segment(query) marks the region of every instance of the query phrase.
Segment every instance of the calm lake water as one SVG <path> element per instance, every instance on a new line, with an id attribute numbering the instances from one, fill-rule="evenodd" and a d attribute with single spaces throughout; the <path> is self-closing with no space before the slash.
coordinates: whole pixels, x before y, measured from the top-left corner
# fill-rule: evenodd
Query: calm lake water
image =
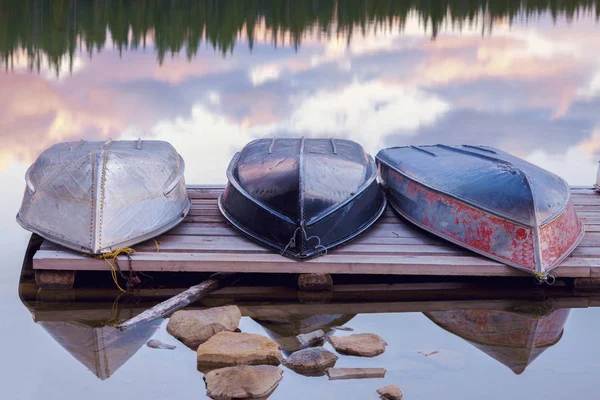
<path id="1" fill-rule="evenodd" d="M 600 153 L 600 2 L 591 0 L 500 2 L 472 1 L 314 1 L 299 2 L 267 1 L 138 2 L 0 1 L 0 141 L 0 221 L 4 263 L 0 268 L 0 336 L 3 346 L 0 368 L 3 399 L 104 399 L 108 398 L 205 399 L 203 375 L 195 369 L 195 353 L 180 344 L 173 352 L 150 349 L 142 344 L 151 337 L 173 344 L 162 320 L 127 337 L 116 337 L 107 322 L 115 317 L 112 298 L 62 296 L 63 307 L 56 307 L 57 299 L 34 292 L 26 308 L 17 293 L 19 277 L 29 235 L 14 222 L 23 192 L 25 171 L 41 151 L 58 141 L 155 138 L 171 142 L 186 160 L 186 181 L 193 184 L 225 183 L 225 168 L 236 150 L 252 139 L 271 136 L 343 137 L 358 141 L 372 154 L 382 147 L 403 144 L 464 143 L 491 145 L 513 153 L 562 176 L 572 185 L 593 184 Z M 389 343 L 387 352 L 373 359 L 340 358 L 337 367 L 387 367 L 386 379 L 332 382 L 325 377 L 307 378 L 285 369 L 283 381 L 269 399 L 376 399 L 375 389 L 387 384 L 399 384 L 408 399 L 594 399 L 598 397 L 597 377 L 600 372 L 600 308 L 586 308 L 590 299 L 558 300 L 540 292 L 538 300 L 550 297 L 551 301 L 526 305 L 511 314 L 461 308 L 425 314 L 432 306 L 394 307 L 381 296 L 364 307 L 337 305 L 311 308 L 281 307 L 267 299 L 256 309 L 249 306 L 240 326 L 243 332 L 269 333 L 288 346 L 285 336 L 344 322 L 358 332 L 376 332 Z M 473 303 L 472 308 L 502 308 L 510 294 L 497 301 Z M 470 330 L 470 321 L 488 321 L 485 332 Z M 128 299 L 122 312 L 135 314 L 135 299 Z"/>

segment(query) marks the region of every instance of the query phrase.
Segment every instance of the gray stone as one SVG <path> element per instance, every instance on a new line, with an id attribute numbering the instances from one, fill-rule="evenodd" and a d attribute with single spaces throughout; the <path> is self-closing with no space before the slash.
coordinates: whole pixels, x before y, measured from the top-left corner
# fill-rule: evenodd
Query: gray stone
<path id="1" fill-rule="evenodd" d="M 323 330 L 320 329 L 315 331 L 303 334 L 300 334 L 296 336 L 297 339 L 299 343 L 303 346 L 311 346 L 320 341 L 324 338 L 325 334 Z"/>
<path id="2" fill-rule="evenodd" d="M 197 361 L 198 369 L 202 370 L 207 367 L 218 367 L 240 365 L 257 365 L 262 364 L 275 365 L 279 365 L 283 358 L 278 344 L 268 338 L 257 334 L 245 333 L 220 332 L 198 347 L 197 352 Z"/>
<path id="3" fill-rule="evenodd" d="M 388 400 L 401 400 L 403 396 L 403 394 L 399 387 L 395 385 L 388 385 L 378 389 L 377 392 L 383 399 Z"/>
<path id="4" fill-rule="evenodd" d="M 298 286 L 300 290 L 311 291 L 326 291 L 332 289 L 333 282 L 332 277 L 328 274 L 320 274 L 313 273 L 309 274 L 301 274 L 298 278 Z"/>
<path id="5" fill-rule="evenodd" d="M 315 373 L 323 371 L 326 369 L 334 366 L 338 358 L 335 354 L 321 347 L 314 348 L 307 348 L 293 353 L 284 361 L 284 365 L 294 371 L 301 373 Z"/>
<path id="6" fill-rule="evenodd" d="M 384 378 L 386 373 L 386 368 L 328 368 L 327 373 L 330 380 L 355 379 Z"/>
<path id="7" fill-rule="evenodd" d="M 158 349 L 167 349 L 172 350 L 176 348 L 176 346 L 174 345 L 167 344 L 163 343 L 159 340 L 151 339 L 146 344 L 148 347 Z"/>
<path id="8" fill-rule="evenodd" d="M 368 357 L 374 357 L 381 354 L 385 351 L 387 344 L 380 336 L 372 333 L 366 333 L 362 334 L 355 334 L 347 336 L 331 336 L 327 338 L 330 344 L 334 347 L 337 352 L 341 354 Z"/>
<path id="9" fill-rule="evenodd" d="M 200 310 L 183 310 L 175 312 L 171 317 L 167 325 L 167 331 L 186 345 L 195 350 L 200 345 L 216 334 L 223 331 L 234 331 L 238 327 L 241 317 L 241 312 L 237 306 L 226 306 Z"/>
<path id="10" fill-rule="evenodd" d="M 277 367 L 268 365 L 250 366 L 244 365 L 217 369 L 207 373 L 204 377 L 207 389 L 207 395 L 213 399 L 218 400 L 241 399 L 251 399 L 264 398 L 273 392 L 282 378 L 283 371 Z"/>

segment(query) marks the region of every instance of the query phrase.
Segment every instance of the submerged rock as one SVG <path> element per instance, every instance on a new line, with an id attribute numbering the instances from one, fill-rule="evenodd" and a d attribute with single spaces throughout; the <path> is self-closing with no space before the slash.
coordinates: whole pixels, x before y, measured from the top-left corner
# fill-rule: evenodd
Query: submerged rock
<path id="1" fill-rule="evenodd" d="M 171 350 L 176 348 L 176 346 L 175 345 L 165 344 L 158 340 L 152 339 L 145 344 L 149 347 L 157 349 L 167 349 Z"/>
<path id="2" fill-rule="evenodd" d="M 295 352 L 284 361 L 284 365 L 296 372 L 304 374 L 306 373 L 311 374 L 322 372 L 328 368 L 333 367 L 338 359 L 338 357 L 333 353 L 321 347 L 314 348 L 308 348 Z"/>
<path id="3" fill-rule="evenodd" d="M 306 274 L 300 274 L 298 278 L 298 286 L 300 290 L 309 291 L 326 291 L 332 289 L 333 281 L 331 275 L 327 274 L 311 273 Z"/>
<path id="4" fill-rule="evenodd" d="M 357 379 L 380 378 L 384 378 L 386 373 L 386 368 L 328 368 L 327 373 L 330 380 Z"/>
<path id="5" fill-rule="evenodd" d="M 401 400 L 403 396 L 403 394 L 399 387 L 395 385 L 388 385 L 378 389 L 377 392 L 383 399 L 390 400 Z"/>
<path id="6" fill-rule="evenodd" d="M 268 338 L 257 334 L 245 333 L 220 332 L 198 347 L 197 352 L 197 363 L 199 370 L 208 367 L 218 367 L 238 365 L 256 365 L 260 364 L 279 365 L 282 360 L 282 355 L 278 344 Z"/>
<path id="7" fill-rule="evenodd" d="M 301 345 L 306 347 L 307 346 L 311 346 L 317 343 L 323 339 L 325 335 L 324 331 L 320 329 L 315 331 L 303 334 L 300 334 L 296 336 L 296 338 Z"/>
<path id="8" fill-rule="evenodd" d="M 350 327 L 344 326 L 332 326 L 331 328 L 332 330 L 345 331 L 353 331 L 354 329 Z"/>
<path id="9" fill-rule="evenodd" d="M 207 373 L 204 377 L 207 389 L 207 395 L 213 399 L 218 400 L 241 399 L 249 399 L 264 398 L 273 392 L 282 378 L 283 371 L 279 368 L 275 366 L 266 365 L 252 366 L 245 365 L 218 369 Z"/>
<path id="10" fill-rule="evenodd" d="M 223 331 L 234 331 L 238 327 L 241 317 L 241 312 L 237 306 L 226 306 L 200 310 L 183 310 L 175 312 L 169 320 L 166 328 L 169 333 L 189 347 L 195 350 L 200 345 L 216 334 Z"/>
<path id="11" fill-rule="evenodd" d="M 335 350 L 341 354 L 368 357 L 374 357 L 381 354 L 385 351 L 387 344 L 379 335 L 371 333 L 367 333 L 363 334 L 355 334 L 341 337 L 331 336 L 327 338 L 330 343 L 335 349 Z"/>

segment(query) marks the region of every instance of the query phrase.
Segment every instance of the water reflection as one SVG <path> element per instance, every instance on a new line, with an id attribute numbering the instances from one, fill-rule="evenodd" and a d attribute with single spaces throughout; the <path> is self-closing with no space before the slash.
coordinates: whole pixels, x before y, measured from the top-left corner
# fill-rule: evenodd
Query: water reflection
<path id="1" fill-rule="evenodd" d="M 52 2 L 0 3 L 0 19 L 10 20 L 5 34 L 0 35 L 0 55 L 8 66 L 0 78 L 5 95 L 0 98 L 0 131 L 5 145 L 0 150 L 0 172 L 24 169 L 42 150 L 61 140 L 158 139 L 170 141 L 187 161 L 186 178 L 191 183 L 224 183 L 227 163 L 235 151 L 252 139 L 275 136 L 340 137 L 356 140 L 372 154 L 384 146 L 423 143 L 476 143 L 497 146 L 562 175 L 571 184 L 593 183 L 597 158 L 600 153 L 600 125 L 597 110 L 600 105 L 600 73 L 598 69 L 597 1 L 457 2 L 382 2 L 358 1 L 274 2 L 148 2 L 122 3 Z M 195 55 L 190 59 L 177 54 L 186 52 Z"/>
<path id="2" fill-rule="evenodd" d="M 532 303 L 525 306 L 532 311 L 519 312 L 501 311 L 467 310 L 429 312 L 424 314 L 440 327 L 460 337 L 480 350 L 508 367 L 516 374 L 520 374 L 544 351 L 558 342 L 563 334 L 563 329 L 569 315 L 570 309 L 549 310 L 545 307 L 545 303 Z"/>
<path id="3" fill-rule="evenodd" d="M 313 343 L 303 339 L 308 338 L 310 334 L 321 330 L 325 336 L 332 335 L 335 331 L 333 327 L 342 326 L 356 316 L 352 314 L 334 314 L 330 315 L 326 314 L 309 315 L 285 314 L 270 318 L 266 316 L 258 317 L 254 312 L 252 318 L 262 326 L 271 339 L 278 343 L 286 356 L 294 352 L 310 346 L 322 345 L 324 340 L 318 340 Z"/>
<path id="4" fill-rule="evenodd" d="M 190 307 L 199 309 L 229 304 L 238 304 L 244 317 L 249 317 L 260 325 L 266 334 L 278 343 L 286 356 L 303 348 L 322 345 L 323 341 L 308 343 L 301 337 L 320 330 L 326 335 L 334 334 L 334 328 L 345 325 L 359 314 L 384 313 L 422 313 L 439 327 L 463 339 L 487 355 L 507 366 L 516 374 L 520 374 L 542 353 L 560 341 L 571 307 L 586 307 L 597 303 L 585 295 L 573 293 L 572 289 L 562 286 L 540 290 L 529 280 L 517 281 L 510 290 L 504 284 L 494 285 L 483 282 L 432 282 L 341 284 L 326 296 L 307 295 L 292 287 L 288 277 L 272 278 L 268 281 L 252 276 L 233 287 L 220 290 Z M 177 274 L 163 282 L 153 282 L 157 287 L 143 289 L 135 295 L 120 295 L 105 274 L 94 273 L 75 289 L 54 291 L 38 289 L 26 264 L 20 283 L 20 297 L 37 323 L 59 344 L 100 379 L 107 379 L 132 357 L 160 329 L 161 321 L 155 321 L 131 331 L 121 332 L 114 328 L 115 324 L 132 317 L 182 289 L 190 278 Z M 439 348 L 419 353 L 435 359 L 440 351 L 450 358 L 454 353 Z M 386 337 L 392 348 L 403 345 L 401 337 Z M 378 333 L 378 326 L 371 326 L 371 332 Z M 350 356 L 352 366 L 360 362 Z"/>
<path id="5" fill-rule="evenodd" d="M 30 0 L 22 2 L 0 2 L 0 25 L 11 28 L 3 32 L 0 44 L 0 59 L 6 66 L 13 65 L 15 56 L 24 51 L 28 55 L 28 66 L 39 70 L 43 61 L 47 61 L 58 74 L 65 60 L 71 70 L 74 66 L 74 54 L 82 47 L 91 56 L 111 42 L 119 51 L 142 48 L 154 43 L 160 64 L 164 61 L 166 55 L 184 52 L 189 60 L 195 56 L 202 42 L 206 42 L 225 55 L 233 50 L 241 34 L 246 36 L 250 49 L 256 40 L 266 36 L 275 45 L 289 42 L 295 47 L 300 46 L 306 32 L 318 32 L 325 36 L 344 34 L 350 42 L 353 33 L 364 34 L 366 26 L 377 25 L 382 29 L 403 30 L 411 13 L 417 16 L 426 30 L 429 26 L 434 40 L 443 26 L 451 25 L 459 30 L 479 20 L 483 21 L 482 34 L 492 33 L 494 21 L 536 18 L 541 12 L 548 12 L 555 18 L 560 15 L 571 20 L 582 14 L 600 14 L 600 9 L 595 9 L 595 0 L 573 0 L 557 2 L 545 0 L 517 2 L 460 1 L 450 0 L 430 2 L 415 1 L 381 2 L 370 0 L 327 0 L 286 2 L 262 0 L 241 2 L 232 0 L 178 1 L 165 2 L 147 1 L 128 3 L 101 2 L 97 3 L 65 1 L 38 1 Z"/>

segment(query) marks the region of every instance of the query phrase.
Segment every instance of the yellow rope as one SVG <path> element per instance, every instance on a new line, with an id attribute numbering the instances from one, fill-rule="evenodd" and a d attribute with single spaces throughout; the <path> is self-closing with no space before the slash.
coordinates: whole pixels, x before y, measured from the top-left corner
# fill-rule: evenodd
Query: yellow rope
<path id="1" fill-rule="evenodd" d="M 120 248 L 110 252 L 92 256 L 93 258 L 100 259 L 104 260 L 111 268 L 111 275 L 114 282 L 117 287 L 121 292 L 126 293 L 127 291 L 120 286 L 117 279 L 117 271 L 115 267 L 115 264 L 119 255 L 125 255 L 129 256 L 135 252 L 135 250 L 128 247 L 123 247 L 125 248 Z"/>
<path id="2" fill-rule="evenodd" d="M 546 277 L 546 275 L 542 273 L 538 272 L 533 272 L 534 276 L 539 279 L 544 280 Z"/>
<path id="3" fill-rule="evenodd" d="M 120 286 L 118 282 L 117 270 L 116 269 L 115 264 L 117 261 L 118 256 L 123 255 L 129 256 L 136 252 L 134 249 L 129 247 L 125 247 L 123 248 L 119 248 L 113 251 L 97 255 L 93 255 L 85 254 L 96 259 L 103 260 L 111 267 L 111 275 L 114 282 L 117 288 L 123 293 L 127 293 L 127 291 Z M 159 242 L 155 239 L 153 239 L 156 247 L 156 253 L 160 252 Z M 143 274 L 147 276 L 149 275 Z"/>
<path id="4" fill-rule="evenodd" d="M 108 326 L 114 326 L 119 325 L 120 322 L 117 317 L 118 317 L 119 307 L 119 302 L 120 298 L 126 293 L 120 293 L 115 299 L 112 305 L 111 309 L 112 313 L 111 314 L 111 318 L 107 323 Z"/>

